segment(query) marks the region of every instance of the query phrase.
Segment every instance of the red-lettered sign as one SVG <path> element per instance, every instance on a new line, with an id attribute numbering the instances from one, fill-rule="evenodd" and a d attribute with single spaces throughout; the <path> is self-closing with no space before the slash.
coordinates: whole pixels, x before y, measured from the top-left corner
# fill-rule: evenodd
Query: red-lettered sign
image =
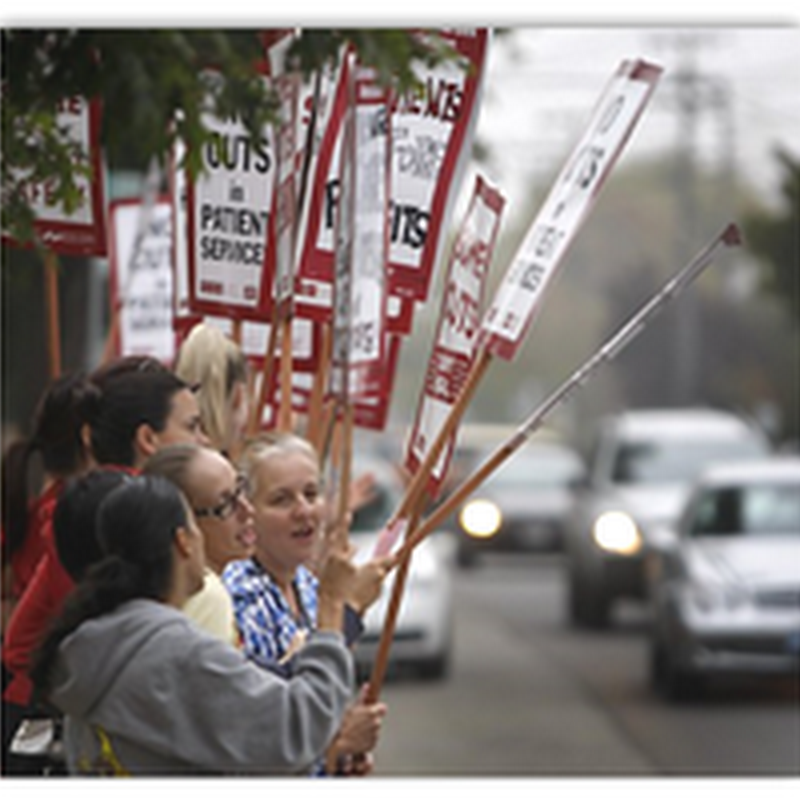
<path id="1" fill-rule="evenodd" d="M 450 61 L 435 67 L 420 67 L 418 74 L 424 88 L 422 93 L 399 98 L 393 103 L 390 229 L 389 234 L 389 293 L 425 302 L 435 265 L 442 248 L 451 206 L 457 195 L 463 168 L 469 156 L 479 105 L 479 96 L 487 46 L 486 29 L 466 30 L 443 29 L 432 32 L 443 36 L 459 53 L 469 66 Z M 340 199 L 339 165 L 346 98 L 344 82 L 340 77 L 333 96 L 316 166 L 316 178 L 310 194 L 307 224 L 302 228 L 299 273 L 302 277 L 332 281 L 336 207 Z"/>
<path id="2" fill-rule="evenodd" d="M 468 208 L 452 252 L 445 284 L 437 332 L 414 424 L 408 438 L 405 465 L 412 474 L 419 468 L 451 412 L 474 362 L 476 336 L 480 322 L 486 280 L 505 202 L 503 196 L 478 176 Z M 455 440 L 455 430 L 429 476 L 428 490 L 430 497 L 436 497 L 444 480 Z"/>
<path id="3" fill-rule="evenodd" d="M 529 329 L 544 293 L 571 242 L 588 215 L 608 174 L 618 158 L 654 90 L 662 68 L 640 60 L 623 62 L 610 81 L 596 106 L 586 131 L 558 177 L 540 212 L 531 226 L 503 280 L 481 326 L 478 344 L 492 354 L 507 359 L 513 358 Z"/>
<path id="4" fill-rule="evenodd" d="M 358 427 L 379 431 L 384 430 L 388 419 L 393 394 L 394 384 L 402 339 L 400 336 L 387 334 L 387 340 L 384 346 L 386 354 L 384 364 L 379 376 L 379 383 L 373 396 L 356 400 L 353 406 L 353 423 Z"/>
<path id="5" fill-rule="evenodd" d="M 82 201 L 76 210 L 68 214 L 60 204 L 53 204 L 51 186 L 47 183 L 25 182 L 26 198 L 35 215 L 34 229 L 37 237 L 46 248 L 57 253 L 74 256 L 105 256 L 107 252 L 104 189 L 104 172 L 100 142 L 101 102 L 76 96 L 66 98 L 59 103 L 56 115 L 56 124 L 65 131 L 66 141 L 78 145 L 87 158 L 91 173 L 90 177 L 76 176 L 75 181 L 81 194 Z M 3 239 L 16 246 L 21 245 L 4 233 Z"/>

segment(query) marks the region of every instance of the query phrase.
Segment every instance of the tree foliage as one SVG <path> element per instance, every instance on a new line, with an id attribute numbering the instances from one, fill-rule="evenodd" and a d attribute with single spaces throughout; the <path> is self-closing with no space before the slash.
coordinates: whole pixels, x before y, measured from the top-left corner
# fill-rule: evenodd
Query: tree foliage
<path id="1" fill-rule="evenodd" d="M 81 195 L 75 179 L 90 169 L 87 158 L 65 139 L 56 122 L 57 104 L 65 98 L 77 96 L 100 99 L 103 110 L 101 141 L 109 165 L 143 170 L 153 156 L 163 162 L 177 136 L 187 144 L 188 169 L 195 175 L 201 167 L 199 154 L 209 135 L 201 119 L 205 109 L 219 117 L 239 117 L 251 137 L 258 137 L 264 126 L 275 119 L 277 103 L 272 89 L 262 80 L 257 66 L 264 56 L 265 31 L 250 29 L 223 30 L 65 29 L 3 29 L 2 34 L 3 57 L 2 68 L 2 203 L 5 228 L 21 241 L 31 240 L 33 217 L 26 199 L 25 184 L 48 182 L 52 200 L 70 212 L 77 208 Z M 401 92 L 415 87 L 414 63 L 436 63 L 455 54 L 438 35 L 397 29 L 341 30 L 303 29 L 287 52 L 287 66 L 307 75 L 338 58 L 344 44 L 354 45 L 362 63 L 375 68 L 381 81 Z M 223 81 L 215 80 L 210 68 L 225 76 Z"/>
<path id="2" fill-rule="evenodd" d="M 775 295 L 785 306 L 796 323 L 800 323 L 800 162 L 785 151 L 777 150 L 776 156 L 785 171 L 781 187 L 782 206 L 776 211 L 763 210 L 751 213 L 745 220 L 745 233 L 750 249 L 766 266 L 763 283 L 765 289 Z"/>

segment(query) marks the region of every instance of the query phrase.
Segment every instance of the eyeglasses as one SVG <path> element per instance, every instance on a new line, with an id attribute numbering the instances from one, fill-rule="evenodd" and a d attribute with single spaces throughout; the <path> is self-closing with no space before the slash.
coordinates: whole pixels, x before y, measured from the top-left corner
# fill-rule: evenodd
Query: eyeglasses
<path id="1" fill-rule="evenodd" d="M 244 474 L 238 474 L 233 492 L 228 494 L 215 506 L 199 509 L 192 509 L 196 518 L 214 517 L 220 520 L 225 520 L 233 514 L 239 505 L 243 495 L 249 491 L 249 482 Z"/>

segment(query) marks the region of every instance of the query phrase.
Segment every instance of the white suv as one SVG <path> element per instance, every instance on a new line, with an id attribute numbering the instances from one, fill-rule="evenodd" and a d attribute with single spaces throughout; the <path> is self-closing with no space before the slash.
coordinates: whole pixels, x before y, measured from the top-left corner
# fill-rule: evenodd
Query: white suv
<path id="1" fill-rule="evenodd" d="M 568 588 L 568 612 L 571 623 L 598 628 L 607 624 L 614 600 L 621 597 L 644 599 L 646 595 L 645 562 L 649 539 L 655 530 L 674 521 L 681 509 L 692 481 L 709 463 L 750 458 L 768 453 L 770 449 L 767 439 L 760 430 L 734 414 L 708 409 L 630 410 L 600 421 L 587 466 L 587 478 L 575 491 L 575 501 L 566 526 L 564 543 Z"/>

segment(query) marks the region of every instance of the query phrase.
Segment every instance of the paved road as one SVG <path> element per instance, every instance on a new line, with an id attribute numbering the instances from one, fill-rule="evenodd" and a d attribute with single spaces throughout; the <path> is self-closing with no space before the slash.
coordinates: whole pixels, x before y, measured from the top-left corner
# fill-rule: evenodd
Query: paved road
<path id="1" fill-rule="evenodd" d="M 387 683 L 382 694 L 390 709 L 376 758 L 376 776 L 652 777 L 791 777 L 800 775 L 800 706 L 796 686 L 722 685 L 701 702 L 683 706 L 667 706 L 648 690 L 646 666 L 646 612 L 633 606 L 621 608 L 614 628 L 602 634 L 571 630 L 564 624 L 562 571 L 558 557 L 497 557 L 475 570 L 458 571 L 456 585 L 455 657 L 450 679 L 429 684 L 399 677 Z"/>

